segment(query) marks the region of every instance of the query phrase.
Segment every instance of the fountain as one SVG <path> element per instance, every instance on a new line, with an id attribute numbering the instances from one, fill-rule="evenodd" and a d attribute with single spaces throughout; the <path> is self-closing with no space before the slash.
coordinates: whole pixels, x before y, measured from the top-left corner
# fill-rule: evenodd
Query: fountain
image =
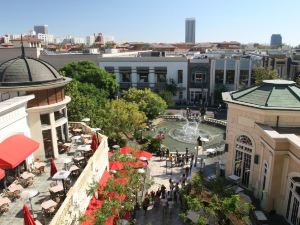
<path id="1" fill-rule="evenodd" d="M 197 138 L 200 136 L 201 138 L 205 138 L 210 139 L 210 135 L 206 132 L 202 130 L 199 128 L 200 122 L 194 121 L 190 121 L 185 117 L 184 117 L 186 122 L 185 123 L 185 124 L 180 127 L 172 129 L 170 129 L 168 134 L 169 134 L 170 137 L 178 141 L 186 143 L 194 144 L 197 142 Z"/>

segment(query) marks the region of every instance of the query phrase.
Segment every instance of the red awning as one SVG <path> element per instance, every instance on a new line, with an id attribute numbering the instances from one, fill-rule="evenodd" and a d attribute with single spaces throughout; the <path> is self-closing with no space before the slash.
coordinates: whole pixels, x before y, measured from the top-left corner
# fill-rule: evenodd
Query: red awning
<path id="1" fill-rule="evenodd" d="M 0 168 L 6 169 L 10 168 L 14 168 L 17 166 L 29 156 L 38 149 L 39 145 L 39 143 L 30 138 L 27 137 L 21 134 L 17 134 L 10 137 L 6 139 L 1 143 L 0 144 Z"/>
<path id="2" fill-rule="evenodd" d="M 152 158 L 152 154 L 146 151 L 140 150 L 142 151 L 138 151 L 135 156 L 138 158 L 143 157 L 145 157 L 149 159 Z"/>
<path id="3" fill-rule="evenodd" d="M 1 169 L 0 170 L 0 180 L 5 177 L 5 171 Z"/>
<path id="4" fill-rule="evenodd" d="M 124 167 L 122 163 L 121 162 L 113 161 L 114 162 L 110 162 L 109 165 L 110 170 L 122 170 Z"/>
<path id="5" fill-rule="evenodd" d="M 121 148 L 119 152 L 121 154 L 129 154 L 133 152 L 137 151 L 137 150 L 128 146 L 124 146 L 126 147 Z"/>

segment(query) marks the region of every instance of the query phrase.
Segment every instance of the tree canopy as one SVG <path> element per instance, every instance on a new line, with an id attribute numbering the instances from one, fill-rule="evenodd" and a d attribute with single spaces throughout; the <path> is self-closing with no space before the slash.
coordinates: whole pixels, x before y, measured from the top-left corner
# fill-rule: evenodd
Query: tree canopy
<path id="1" fill-rule="evenodd" d="M 98 67 L 95 63 L 88 61 L 83 61 L 79 62 L 72 62 L 65 65 L 64 66 L 64 67 L 60 69 L 60 71 L 63 75 L 67 76 L 84 83 L 91 83 L 95 85 L 96 87 L 105 91 L 112 97 L 116 92 L 118 89 L 118 84 L 114 75 L 109 73 L 102 69 Z"/>
<path id="2" fill-rule="evenodd" d="M 139 110 L 145 113 L 148 119 L 153 119 L 159 115 L 159 114 L 164 112 L 167 107 L 167 103 L 157 94 L 153 92 L 149 89 L 140 90 L 135 88 L 130 88 L 129 90 L 125 92 L 123 97 L 126 101 L 131 102 L 133 102 L 137 104 L 139 108 Z"/>
<path id="3" fill-rule="evenodd" d="M 93 126 L 97 126 L 98 123 L 99 107 L 105 103 L 107 98 L 107 92 L 99 89 L 92 84 L 86 83 L 82 83 L 76 80 L 73 80 L 65 87 L 66 95 L 71 96 L 71 101 L 68 105 L 68 116 L 71 121 L 80 121 L 84 118 L 87 117 L 91 119 L 90 124 Z"/>
<path id="4" fill-rule="evenodd" d="M 264 81 L 262 80 L 268 80 L 279 79 L 279 76 L 276 70 L 267 69 L 267 68 L 260 67 L 258 68 L 254 68 L 254 74 L 255 80 L 255 84 L 260 84 Z"/>
<path id="5" fill-rule="evenodd" d="M 127 133 L 134 132 L 134 130 L 144 128 L 145 124 L 146 117 L 144 113 L 139 111 L 138 105 L 134 103 L 128 102 L 122 99 L 117 99 L 119 100 L 114 100 L 107 102 L 101 110 L 101 126 L 105 133 L 111 137 L 115 138 L 121 133 Z"/>

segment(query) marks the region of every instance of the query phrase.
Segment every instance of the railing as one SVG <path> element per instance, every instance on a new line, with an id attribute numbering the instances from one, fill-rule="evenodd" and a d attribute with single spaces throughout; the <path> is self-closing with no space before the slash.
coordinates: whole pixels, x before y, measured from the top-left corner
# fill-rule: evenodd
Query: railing
<path id="1" fill-rule="evenodd" d="M 91 198 L 90 196 L 87 196 L 86 191 L 91 183 L 100 179 L 105 169 L 108 168 L 108 150 L 107 137 L 98 133 L 97 133 L 100 141 L 100 145 L 93 155 L 89 160 L 86 166 L 78 178 L 74 185 L 68 192 L 66 197 L 64 201 L 56 213 L 49 225 L 68 225 L 79 224 L 79 219 L 81 215 L 83 215 L 88 205 Z M 81 128 L 84 132 L 89 133 L 93 133 L 90 127 L 81 122 L 75 123 L 68 123 L 76 128 Z"/>
<path id="2" fill-rule="evenodd" d="M 205 122 L 210 123 L 217 125 L 225 126 L 226 128 L 227 124 L 227 121 L 219 120 L 211 118 L 209 118 L 205 116 L 204 119 Z"/>

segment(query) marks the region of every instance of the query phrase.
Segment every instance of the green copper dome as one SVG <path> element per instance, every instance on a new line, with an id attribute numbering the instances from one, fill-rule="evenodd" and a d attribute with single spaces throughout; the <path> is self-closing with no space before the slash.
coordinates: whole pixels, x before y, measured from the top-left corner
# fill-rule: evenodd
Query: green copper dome
<path id="1" fill-rule="evenodd" d="M 245 105 L 253 107 L 262 108 L 267 109 L 300 110 L 300 90 L 299 86 L 297 86 L 295 82 L 286 80 L 265 80 L 262 84 L 242 90 L 235 91 L 233 92 L 229 92 L 223 93 L 223 101 L 228 102 Z"/>

